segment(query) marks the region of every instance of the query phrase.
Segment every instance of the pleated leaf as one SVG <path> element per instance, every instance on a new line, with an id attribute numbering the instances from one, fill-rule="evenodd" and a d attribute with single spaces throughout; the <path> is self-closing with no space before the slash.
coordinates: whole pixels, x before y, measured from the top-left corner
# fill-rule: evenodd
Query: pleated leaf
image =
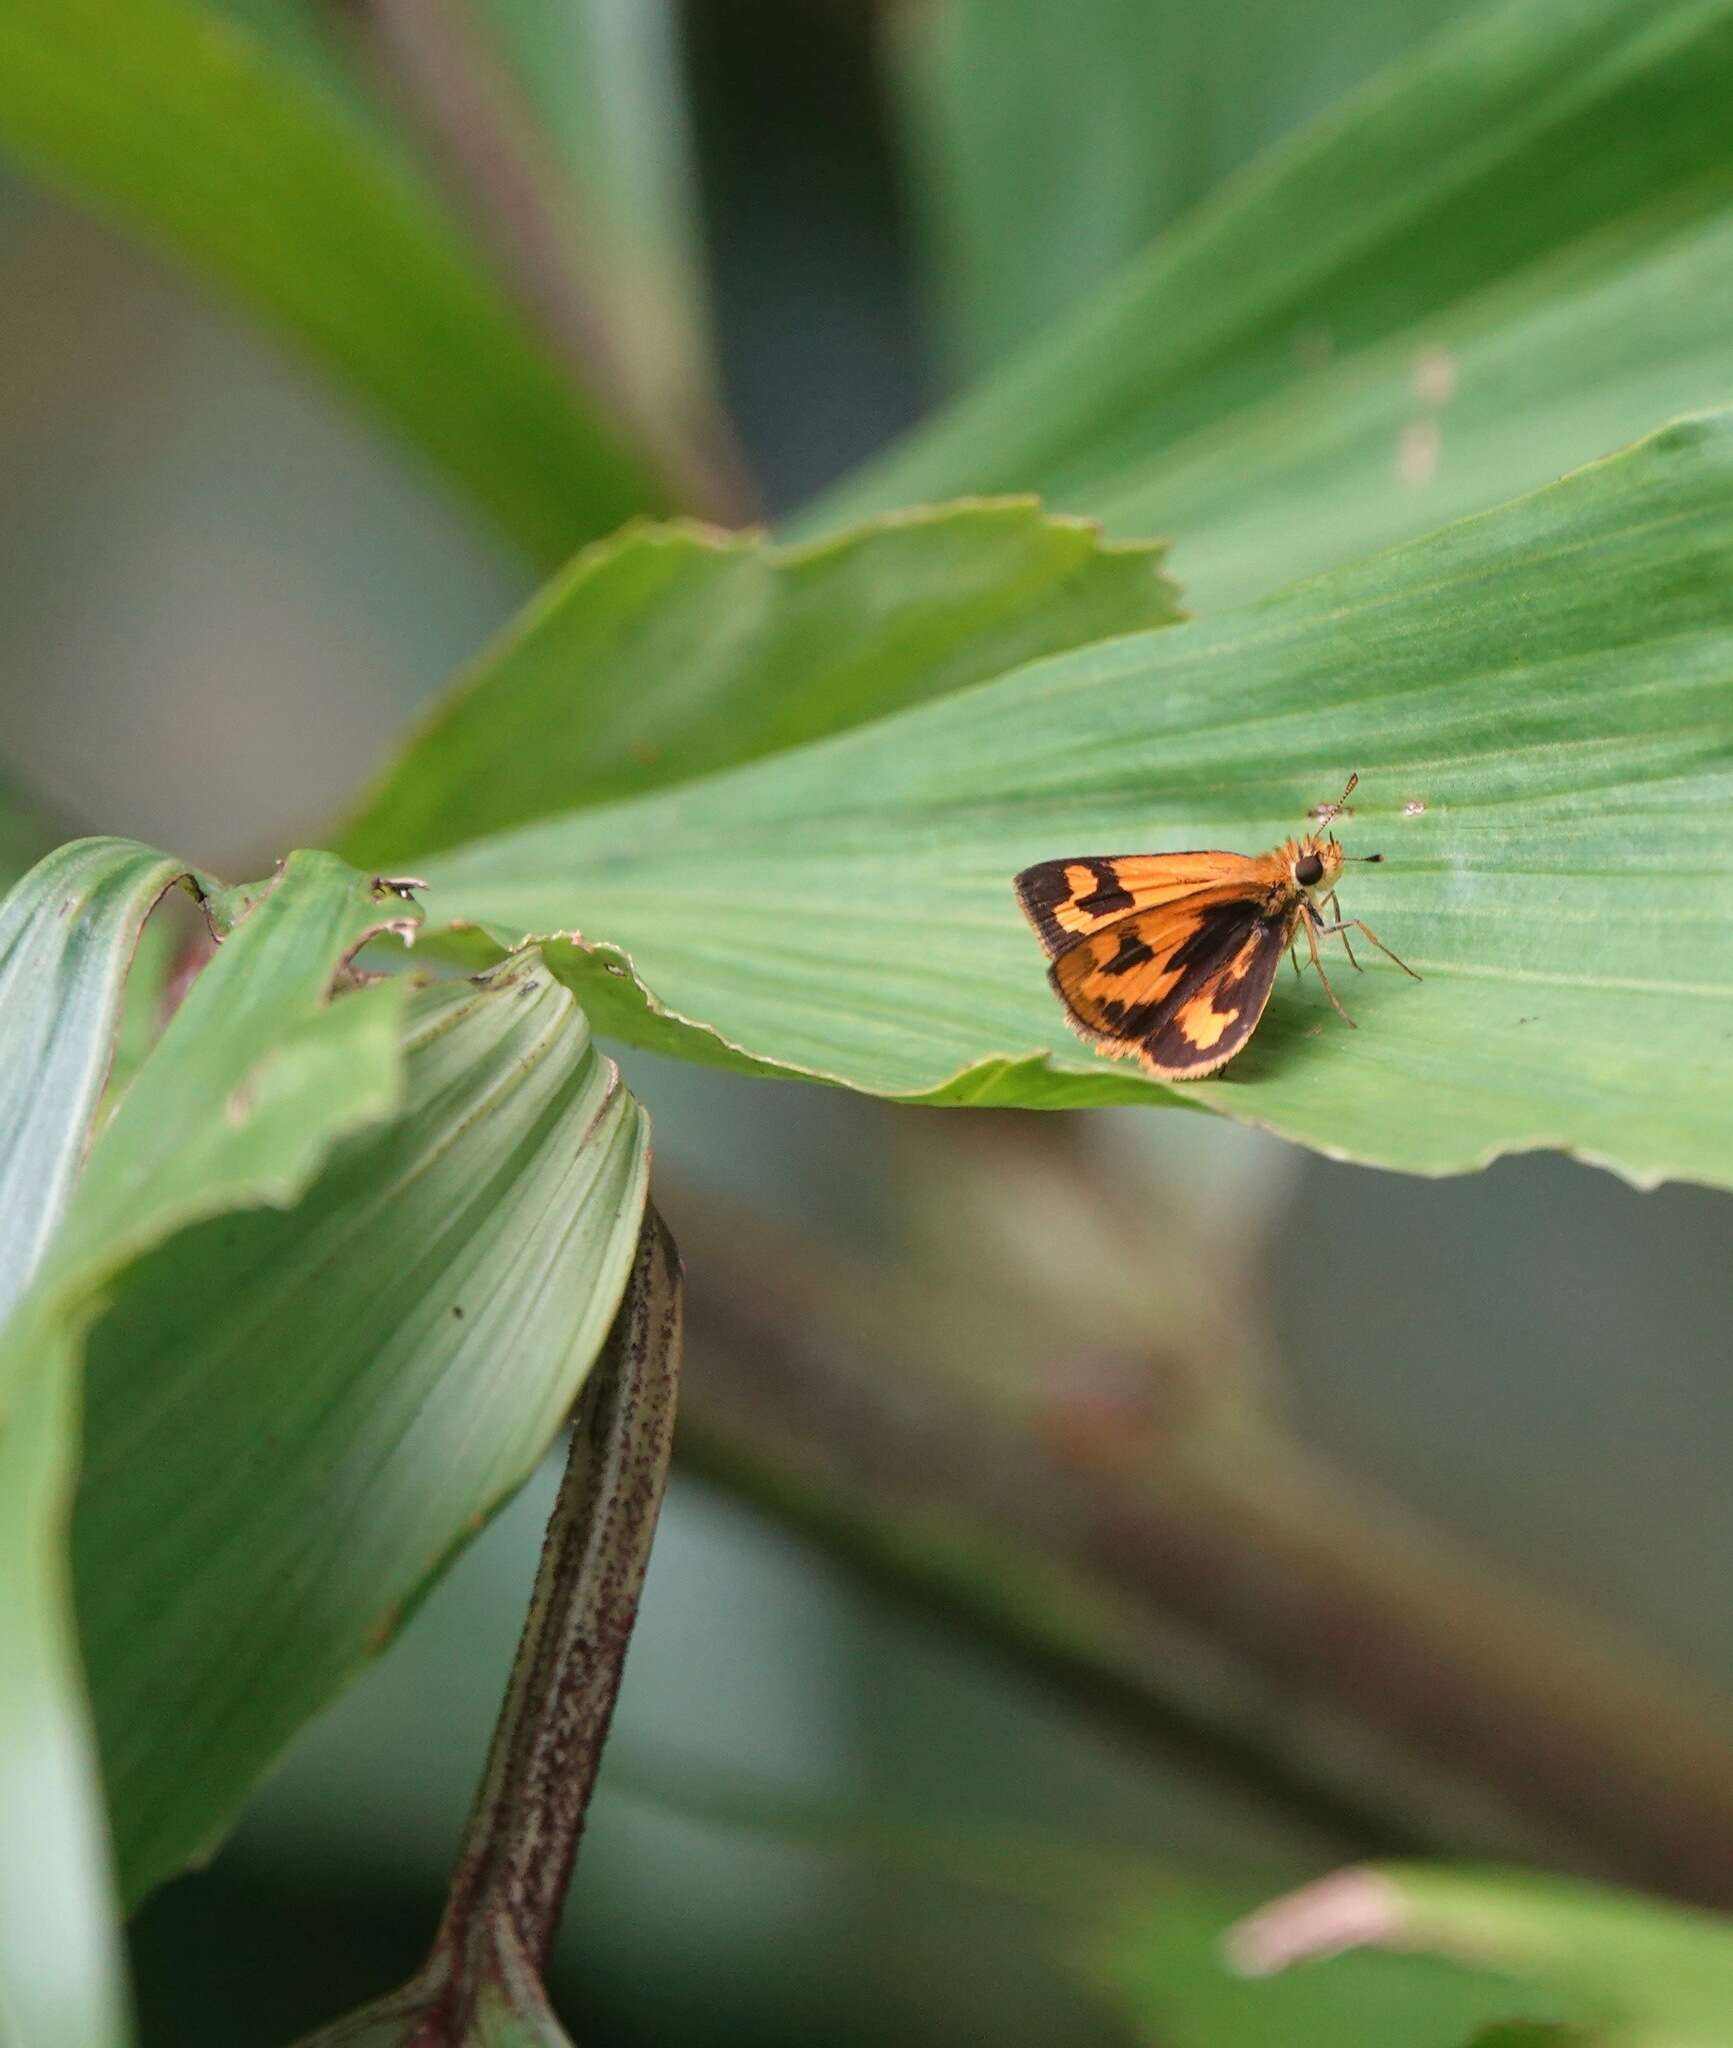
<path id="1" fill-rule="evenodd" d="M 0 1845 L 0 2012 L 26 2044 L 116 2041 L 124 2024 L 114 1934 L 106 1912 L 106 1852 L 80 1730 L 81 1715 L 62 1561 L 44 1534 L 64 1518 L 73 1460 L 66 1380 L 70 1332 L 57 1332 L 0 1383 L 0 1703 L 0 1754 L 14 1761 L 0 1782 L 9 1825 Z M 127 967 L 148 911 L 180 871 L 175 863 L 127 842 L 102 840 L 65 847 L 42 862 L 0 904 L 0 1332 L 32 1278 L 66 1206 L 86 1149 L 117 1033 Z"/>
<path id="2" fill-rule="evenodd" d="M 293 1732 L 386 1645 L 445 1562 L 527 1478 L 569 1411 L 615 1311 L 635 1246 L 647 1170 L 645 1122 L 565 990 L 528 954 L 482 982 L 444 982 L 414 997 L 403 1040 L 405 1101 L 400 1115 L 345 1144 L 293 1206 L 223 1215 L 172 1239 L 127 1272 L 89 1346 L 84 1476 L 72 1533 L 80 1620 L 125 1897 L 130 1900 L 211 1846 Z"/>
<path id="3" fill-rule="evenodd" d="M 387 1111 L 397 1090 L 396 1020 L 403 992 L 387 986 L 327 1001 L 340 962 L 372 932 L 405 916 L 402 904 L 328 856 L 300 857 L 233 930 L 103 1131 L 74 1190 L 118 1025 L 124 973 L 144 915 L 180 872 L 178 863 L 124 842 L 97 840 L 60 849 L 25 877 L 0 909 L 0 1066 L 12 1101 L 0 1152 L 0 1229 L 13 1301 L 0 1333 L 0 1757 L 0 2012 L 21 2048 L 109 2048 L 126 2034 L 105 1837 L 72 1626 L 64 1543 L 77 1467 L 77 1371 L 81 1341 L 104 1293 L 132 1257 L 185 1223 L 230 1203 L 291 1199 L 339 1132 Z"/>

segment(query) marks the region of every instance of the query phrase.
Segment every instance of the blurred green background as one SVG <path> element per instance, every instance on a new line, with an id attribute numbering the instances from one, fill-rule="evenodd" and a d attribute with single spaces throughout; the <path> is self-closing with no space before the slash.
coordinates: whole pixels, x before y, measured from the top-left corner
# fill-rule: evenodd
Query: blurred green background
<path id="1" fill-rule="evenodd" d="M 591 2043 L 1130 2040 L 1129 2023 L 1069 1965 L 1069 1933 L 1008 1883 L 959 1886 L 917 1848 L 890 1853 L 779 1820 L 780 1808 L 901 1817 L 990 1859 L 997 1828 L 1141 1857 L 1256 1894 L 1388 1841 L 1187 1737 L 1159 1740 L 705 1480 L 683 1473 L 673 1489 L 554 1984 L 574 2033 Z M 127 832 L 238 876 L 313 838 L 404 722 L 528 595 L 531 574 L 304 372 L 140 249 L 14 181 L 0 188 L 0 290 L 11 315 L 0 405 L 0 735 L 5 771 L 55 829 Z M 1337 1167 L 1205 1118 L 1103 1111 L 1078 1121 L 1083 1156 L 1207 1198 L 1207 1214 L 1251 1276 L 1241 1308 L 1272 1358 L 1270 1399 L 1308 1446 L 1462 1538 L 1488 1564 L 1665 1661 L 1719 1703 L 1733 1684 L 1733 1505 L 1721 1469 L 1733 1426 L 1726 1323 L 1727 1199 L 1685 1186 L 1645 1194 L 1556 1156 L 1517 1159 L 1439 1185 Z M 299 1744 L 210 1869 L 168 1888 L 136 1924 L 134 1958 L 146 2042 L 276 2043 L 405 1976 L 426 1942 L 516 1634 L 554 1479 L 549 1470 L 461 1561 L 390 1656 Z M 924 320 L 870 9 L 810 0 L 693 0 L 684 29 L 725 387 L 774 510 L 791 508 L 918 416 L 946 376 Z M 923 1128 L 950 1125 L 826 1093 L 713 1075 L 625 1053 L 628 1080 L 651 1108 L 668 1212 L 720 1202 L 888 1267 L 920 1226 Z M 1297 78 L 1277 39 L 1215 82 L 1260 110 L 1220 141 L 1201 92 L 1147 194 L 1151 230 L 1294 117 L 1451 8 L 1375 11 L 1379 33 Z M 1078 237 L 1077 295 L 1118 255 Z M 700 1374 L 705 1269 L 693 1266 Z M 1032 205 L 1062 206 L 1033 172 Z"/>

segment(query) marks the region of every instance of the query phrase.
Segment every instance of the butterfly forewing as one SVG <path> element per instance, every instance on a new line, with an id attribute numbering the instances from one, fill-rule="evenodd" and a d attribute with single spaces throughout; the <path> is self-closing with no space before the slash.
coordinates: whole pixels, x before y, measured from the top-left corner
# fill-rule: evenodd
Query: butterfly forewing
<path id="1" fill-rule="evenodd" d="M 1014 884 L 1021 904 L 1049 957 L 1056 958 L 1083 937 L 1109 928 L 1131 913 L 1177 902 L 1201 890 L 1249 877 L 1262 863 L 1231 852 L 1199 851 L 1151 855 L 1090 856 L 1039 863 L 1018 873 Z"/>

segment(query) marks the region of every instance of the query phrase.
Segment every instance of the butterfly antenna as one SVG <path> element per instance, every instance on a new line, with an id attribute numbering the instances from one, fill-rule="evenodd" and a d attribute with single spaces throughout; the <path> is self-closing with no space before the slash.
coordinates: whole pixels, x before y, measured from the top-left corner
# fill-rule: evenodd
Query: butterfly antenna
<path id="1" fill-rule="evenodd" d="M 1355 770 L 1350 775 L 1341 798 L 1333 808 L 1332 815 L 1339 814 L 1346 806 L 1347 800 L 1358 785 L 1358 774 Z M 1366 863 L 1381 863 L 1384 857 L 1380 852 L 1371 855 L 1353 856 L 1343 855 L 1344 861 L 1356 861 Z M 1336 837 L 1332 830 L 1330 837 L 1333 843 Z"/>

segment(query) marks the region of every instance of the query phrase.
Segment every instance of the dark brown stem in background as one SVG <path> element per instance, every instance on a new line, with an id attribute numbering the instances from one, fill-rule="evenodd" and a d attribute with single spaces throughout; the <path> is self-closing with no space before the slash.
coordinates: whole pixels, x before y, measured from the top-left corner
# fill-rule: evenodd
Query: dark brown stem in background
<path id="1" fill-rule="evenodd" d="M 683 1454 L 999 1644 L 1065 1678 L 1088 1700 L 1138 1724 L 1225 1785 L 1253 1786 L 1317 1834 L 1324 1854 L 1424 1849 L 1540 1858 L 1723 1906 L 1733 1903 L 1733 1736 L 1681 1678 L 1499 1573 L 1364 1484 L 1332 1471 L 1256 1415 L 1124 1411 L 1094 1427 L 1026 1405 L 988 1370 L 995 1340 L 970 1329 L 965 1303 L 885 1267 L 869 1271 L 685 1197 L 678 1208 L 703 1284 L 694 1297 Z M 1074 1304 L 1057 1303 L 1045 1328 L 1024 1314 L 1027 1338 L 1080 1376 Z M 976 1297 L 999 1284 L 984 1271 L 971 1276 Z"/>
<path id="2" fill-rule="evenodd" d="M 729 421 L 707 392 L 688 389 L 677 404 L 647 389 L 634 370 L 629 339 L 614 330 L 601 254 L 587 245 L 576 200 L 568 202 L 525 98 L 464 0 L 332 0 L 359 25 L 391 90 L 427 139 L 437 170 L 477 230 L 484 253 L 566 366 L 583 398 L 602 407 L 659 468 L 679 508 L 723 524 L 747 524 L 754 516 L 756 494 Z"/>

